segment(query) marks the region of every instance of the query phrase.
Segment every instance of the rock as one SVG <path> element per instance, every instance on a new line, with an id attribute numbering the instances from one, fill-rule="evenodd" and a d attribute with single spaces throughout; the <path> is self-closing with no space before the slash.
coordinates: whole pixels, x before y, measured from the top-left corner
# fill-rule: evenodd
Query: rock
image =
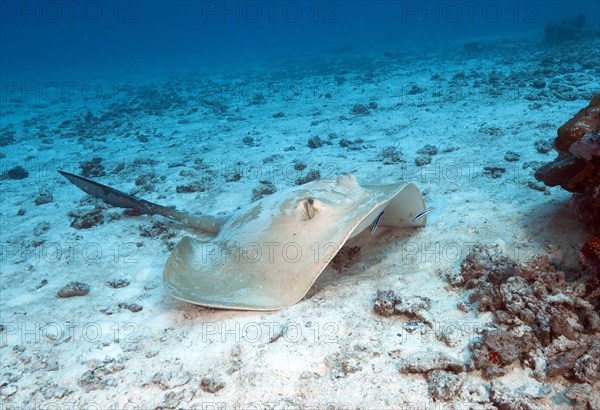
<path id="1" fill-rule="evenodd" d="M 19 390 L 18 386 L 11 384 L 5 384 L 3 383 L 0 387 L 0 397 L 4 397 L 6 398 L 14 395 Z M 6 403 L 8 407 L 6 408 L 10 408 L 10 403 Z"/>
<path id="2" fill-rule="evenodd" d="M 357 104 L 352 107 L 350 113 L 357 116 L 363 116 L 371 114 L 368 108 L 368 107 L 363 104 Z"/>
<path id="3" fill-rule="evenodd" d="M 407 317 L 409 319 L 417 319 L 431 326 L 432 325 L 432 321 L 423 311 L 429 310 L 431 306 L 431 300 L 428 298 L 419 296 L 407 297 L 402 297 L 398 296 L 391 290 L 382 291 L 378 289 L 374 307 L 374 312 L 379 315 L 386 316 L 398 315 Z"/>
<path id="4" fill-rule="evenodd" d="M 587 403 L 592 393 L 592 385 L 585 383 L 583 384 L 572 384 L 568 386 L 564 393 L 565 397 L 578 403 Z"/>
<path id="5" fill-rule="evenodd" d="M 586 353 L 578 359 L 575 368 L 575 376 L 579 382 L 593 384 L 600 381 L 600 341 L 594 341 L 591 345 Z"/>
<path id="6" fill-rule="evenodd" d="M 74 282 L 69 283 L 58 291 L 56 295 L 60 298 L 66 298 L 78 296 L 84 296 L 88 294 L 90 290 L 90 286 L 84 283 L 80 282 Z"/>
<path id="7" fill-rule="evenodd" d="M 122 279 L 113 279 L 106 282 L 105 281 L 106 286 L 110 287 L 111 288 L 122 288 L 128 286 L 130 283 L 128 279 L 120 278 Z"/>
<path id="8" fill-rule="evenodd" d="M 544 154 L 550 152 L 552 149 L 552 143 L 546 140 L 543 140 L 539 139 L 541 140 L 537 140 L 533 143 L 537 151 Z"/>
<path id="9" fill-rule="evenodd" d="M 19 180 L 27 178 L 29 176 L 29 172 L 27 170 L 20 166 L 16 166 L 4 172 L 0 175 L 0 180 L 4 180 L 8 179 L 15 180 Z"/>
<path id="10" fill-rule="evenodd" d="M 579 346 L 564 353 L 560 354 L 554 358 L 549 361 L 547 367 L 546 371 L 547 377 L 553 377 L 558 375 L 562 375 L 567 377 L 573 370 L 577 361 L 580 357 L 586 353 L 587 347 L 585 346 Z"/>
<path id="11" fill-rule="evenodd" d="M 206 185 L 201 181 L 197 181 L 184 185 L 177 185 L 176 188 L 176 192 L 179 193 L 188 193 L 205 192 L 207 189 Z"/>
<path id="12" fill-rule="evenodd" d="M 422 148 L 417 151 L 418 154 L 427 155 L 435 155 L 438 153 L 438 149 L 437 147 L 433 145 L 427 144 Z"/>
<path id="13" fill-rule="evenodd" d="M 454 373 L 460 373 L 465 371 L 464 363 L 460 359 L 453 357 L 443 352 L 435 351 L 422 351 L 415 353 L 409 357 L 400 359 L 399 370 L 402 373 L 427 373 L 433 370 L 442 370 Z"/>
<path id="14" fill-rule="evenodd" d="M 394 309 L 396 301 L 395 293 L 391 290 L 387 290 L 383 291 L 378 289 L 376 299 L 374 305 L 374 312 L 379 315 L 384 316 L 391 316 L 395 313 L 395 309 Z"/>
<path id="15" fill-rule="evenodd" d="M 313 149 L 322 147 L 323 145 L 327 143 L 332 144 L 328 142 L 330 141 L 323 141 L 319 136 L 309 137 L 307 144 L 308 146 L 309 147 Z"/>
<path id="16" fill-rule="evenodd" d="M 545 88 L 546 84 L 546 82 L 542 79 L 536 79 L 532 81 L 531 85 L 533 88 L 540 89 Z"/>
<path id="17" fill-rule="evenodd" d="M 87 392 L 104 389 L 108 386 L 103 380 L 99 374 L 92 370 L 88 370 L 77 380 L 77 384 L 81 387 Z"/>
<path id="18" fill-rule="evenodd" d="M 427 155 L 420 155 L 415 158 L 415 164 L 420 167 L 423 166 L 430 164 L 432 160 L 431 156 Z"/>
<path id="19" fill-rule="evenodd" d="M 520 157 L 520 154 L 517 153 L 512 151 L 507 151 L 504 157 L 505 160 L 509 162 L 514 162 L 519 161 Z"/>
<path id="20" fill-rule="evenodd" d="M 252 202 L 258 200 L 267 195 L 270 195 L 276 192 L 277 190 L 276 186 L 269 181 L 261 181 L 261 185 L 260 185 L 253 189 L 252 194 Z"/>
<path id="21" fill-rule="evenodd" d="M 132 313 L 136 313 L 144 309 L 143 308 L 141 305 L 134 303 L 119 303 L 118 306 L 119 309 L 125 309 L 131 311 Z"/>
<path id="22" fill-rule="evenodd" d="M 506 168 L 498 166 L 486 166 L 482 169 L 484 169 L 484 175 L 485 175 L 494 179 L 500 178 L 506 171 Z"/>
<path id="23" fill-rule="evenodd" d="M 296 162 L 294 165 L 294 169 L 298 171 L 300 171 L 304 170 L 307 166 L 302 162 Z"/>
<path id="24" fill-rule="evenodd" d="M 93 227 L 104 223 L 104 217 L 101 208 L 97 207 L 92 210 L 93 211 L 85 212 L 79 211 L 70 213 L 69 216 L 73 217 L 73 219 L 70 226 L 76 229 L 89 229 Z"/>
<path id="25" fill-rule="evenodd" d="M 571 203 L 580 220 L 599 231 L 600 228 L 600 94 L 596 94 L 587 107 L 580 110 L 577 114 L 558 129 L 557 137 L 553 143 L 558 155 L 555 160 L 539 168 L 535 174 L 535 178 L 548 186 L 559 186 L 575 194 Z"/>
<path id="26" fill-rule="evenodd" d="M 428 390 L 430 395 L 435 401 L 439 400 L 448 401 L 452 399 L 456 396 L 463 384 L 461 377 L 455 374 L 439 370 L 434 370 L 427 375 Z"/>
<path id="27" fill-rule="evenodd" d="M 536 400 L 541 399 L 545 397 L 552 392 L 552 388 L 547 384 L 534 381 L 529 381 L 529 382 L 519 387 L 514 392 L 519 395 L 528 399 Z"/>
<path id="28" fill-rule="evenodd" d="M 160 372 L 155 374 L 152 379 L 153 383 L 160 385 L 163 390 L 167 390 L 187 384 L 191 380 L 191 376 L 189 372 L 177 371 L 179 372 L 174 372 L 164 373 Z"/>
<path id="29" fill-rule="evenodd" d="M 344 378 L 354 373 L 356 373 L 362 370 L 359 357 L 356 353 L 349 353 L 351 354 L 346 354 L 336 359 L 332 365 L 332 377 L 335 379 Z"/>
<path id="30" fill-rule="evenodd" d="M 44 191 L 39 194 L 34 201 L 35 205 L 37 206 L 45 204 L 50 203 L 53 201 L 53 196 L 50 192 Z"/>
<path id="31" fill-rule="evenodd" d="M 400 151 L 398 151 L 395 147 L 391 146 L 386 148 L 381 152 L 380 158 L 383 162 L 385 165 L 389 165 L 397 163 L 402 162 L 401 155 L 402 155 Z"/>
<path id="32" fill-rule="evenodd" d="M 211 393 L 216 393 L 216 392 L 221 390 L 225 387 L 225 383 L 223 382 L 210 377 L 205 377 L 201 379 L 200 385 L 201 389 L 206 392 Z"/>
<path id="33" fill-rule="evenodd" d="M 465 402 L 474 403 L 488 403 L 490 400 L 490 396 L 489 385 L 484 383 L 480 382 L 473 378 L 468 378 L 463 384 L 459 397 Z"/>
<path id="34" fill-rule="evenodd" d="M 312 170 L 307 173 L 306 177 L 301 177 L 297 179 L 296 179 L 295 183 L 296 185 L 300 185 L 305 184 L 312 181 L 320 179 L 320 172 L 317 170 Z"/>
<path id="35" fill-rule="evenodd" d="M 497 381 L 493 381 L 491 384 L 491 400 L 494 405 L 498 407 L 499 410 L 533 410 L 538 408 L 526 398 Z"/>
<path id="36" fill-rule="evenodd" d="M 101 163 L 103 159 L 99 157 L 95 157 L 91 160 L 80 164 L 81 175 L 87 178 L 101 177 L 105 175 L 105 168 Z"/>

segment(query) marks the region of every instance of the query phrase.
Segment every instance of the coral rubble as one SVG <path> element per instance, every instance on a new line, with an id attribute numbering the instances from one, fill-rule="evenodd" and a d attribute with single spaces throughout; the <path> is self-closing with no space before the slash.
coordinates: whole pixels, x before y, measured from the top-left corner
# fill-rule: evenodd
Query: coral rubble
<path id="1" fill-rule="evenodd" d="M 520 265 L 503 256 L 495 254 L 493 250 L 479 246 L 463 260 L 460 274 L 449 279 L 452 285 L 468 289 L 470 303 L 481 312 L 494 312 L 494 327 L 483 333 L 482 338 L 471 345 L 472 365 L 486 377 L 492 379 L 504 375 L 508 367 L 515 363 L 532 369 L 534 377 L 541 381 L 560 375 L 571 381 L 594 384 L 600 380 L 600 343 L 598 339 L 600 332 L 600 278 L 592 272 L 585 271 L 575 278 L 567 280 L 566 275 L 551 264 L 547 257 L 539 255 Z"/>

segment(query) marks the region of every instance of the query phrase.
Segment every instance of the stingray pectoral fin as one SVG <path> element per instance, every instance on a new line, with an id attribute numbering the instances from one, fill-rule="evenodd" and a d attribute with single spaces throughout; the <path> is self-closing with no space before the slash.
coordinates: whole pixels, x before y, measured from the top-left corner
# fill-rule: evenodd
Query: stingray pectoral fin
<path id="1" fill-rule="evenodd" d="M 187 213 L 179 211 L 174 208 L 159 205 L 125 193 L 119 190 L 80 176 L 59 170 L 58 172 L 76 186 L 93 197 L 99 198 L 108 204 L 117 207 L 137 210 L 144 214 L 151 215 L 159 215 L 180 222 L 184 223 L 197 229 L 210 233 L 217 233 L 220 229 L 226 218 L 207 215 L 191 215 Z"/>

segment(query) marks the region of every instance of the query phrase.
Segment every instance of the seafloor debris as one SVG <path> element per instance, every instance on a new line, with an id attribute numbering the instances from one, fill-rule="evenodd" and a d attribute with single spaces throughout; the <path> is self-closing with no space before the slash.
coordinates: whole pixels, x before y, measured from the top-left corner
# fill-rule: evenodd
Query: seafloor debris
<path id="1" fill-rule="evenodd" d="M 62 288 L 56 293 L 59 298 L 67 298 L 77 296 L 83 296 L 89 294 L 90 287 L 88 284 L 80 282 L 71 282 Z"/>
<path id="2" fill-rule="evenodd" d="M 409 297 L 397 295 L 393 290 L 378 290 L 376 299 L 374 305 L 374 312 L 381 316 L 399 316 L 407 318 L 409 320 L 417 320 L 428 325 L 432 326 L 432 320 L 427 312 L 431 306 L 431 301 L 428 297 L 414 296 Z"/>
<path id="3" fill-rule="evenodd" d="M 462 261 L 460 273 L 449 277 L 450 284 L 469 290 L 468 301 L 481 312 L 494 312 L 493 327 L 483 333 L 482 338 L 471 345 L 472 368 L 480 370 L 486 378 L 494 378 L 504 375 L 507 367 L 516 363 L 533 370 L 533 376 L 541 381 L 557 376 L 561 376 L 572 382 L 593 384 L 600 381 L 600 343 L 598 339 L 600 332 L 600 277 L 587 269 L 569 280 L 565 273 L 553 266 L 547 257 L 542 255 L 535 256 L 523 264 L 519 264 L 483 246 L 479 246 Z"/>

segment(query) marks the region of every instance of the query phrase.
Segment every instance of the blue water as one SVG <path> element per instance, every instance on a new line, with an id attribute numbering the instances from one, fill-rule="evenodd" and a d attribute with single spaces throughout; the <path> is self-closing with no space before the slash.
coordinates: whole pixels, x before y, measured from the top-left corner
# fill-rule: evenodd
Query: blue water
<path id="1" fill-rule="evenodd" d="M 444 47 L 448 42 L 474 40 L 481 38 L 526 35 L 543 39 L 545 23 L 576 17 L 580 12 L 586 16 L 585 29 L 598 30 L 600 26 L 600 1 L 492 1 L 486 0 L 445 2 L 431 1 L 226 1 L 119 1 L 94 2 L 90 1 L 3 1 L 1 7 L 1 73 L 5 79 L 17 79 L 22 75 L 69 72 L 100 73 L 175 67 L 186 65 L 228 62 L 238 63 L 275 57 L 294 58 L 317 56 L 327 52 L 367 51 L 387 48 L 396 51 L 412 47 Z"/>

